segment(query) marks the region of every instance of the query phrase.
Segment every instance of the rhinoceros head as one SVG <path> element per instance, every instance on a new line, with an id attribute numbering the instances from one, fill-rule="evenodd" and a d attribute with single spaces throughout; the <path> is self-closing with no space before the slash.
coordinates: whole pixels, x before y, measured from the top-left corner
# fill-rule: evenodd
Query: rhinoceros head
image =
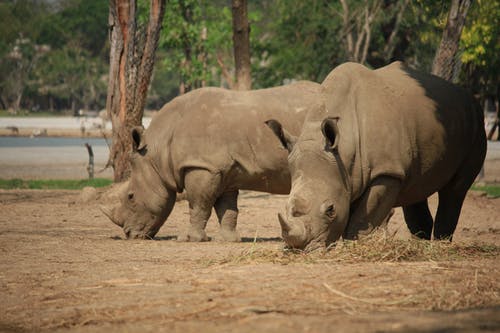
<path id="1" fill-rule="evenodd" d="M 339 159 L 337 152 L 339 141 L 337 119 L 328 118 L 321 122 L 306 122 L 301 134 L 298 138 L 291 135 L 275 120 L 270 120 L 266 122 L 289 152 L 288 162 L 292 181 L 292 187 L 284 214 L 278 214 L 284 240 L 290 247 L 307 250 L 312 250 L 319 247 L 327 247 L 341 236 L 347 224 L 349 216 L 350 198 L 344 166 Z"/>
<path id="2" fill-rule="evenodd" d="M 148 148 L 142 135 L 142 127 L 132 129 L 133 147 L 133 151 L 131 157 L 131 173 L 130 178 L 122 188 L 119 194 L 119 202 L 111 206 L 101 206 L 102 212 L 114 223 L 123 228 L 127 238 L 135 238 L 150 239 L 154 237 L 170 213 L 175 203 L 176 196 L 176 192 L 165 187 L 152 158 L 148 154 Z"/>

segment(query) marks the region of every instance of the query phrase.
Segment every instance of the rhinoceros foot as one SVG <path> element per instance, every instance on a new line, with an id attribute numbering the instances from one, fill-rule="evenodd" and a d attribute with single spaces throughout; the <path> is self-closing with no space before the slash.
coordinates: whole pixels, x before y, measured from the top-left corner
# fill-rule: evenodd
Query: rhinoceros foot
<path id="1" fill-rule="evenodd" d="M 188 232 L 182 233 L 177 237 L 177 241 L 182 242 L 201 242 L 208 241 L 210 240 L 208 236 L 206 234 L 204 230 L 198 230 L 190 229 Z"/>
<path id="2" fill-rule="evenodd" d="M 241 238 L 239 234 L 236 230 L 227 230 L 221 229 L 217 237 L 216 236 L 216 241 L 231 242 L 240 242 L 241 240 Z"/>

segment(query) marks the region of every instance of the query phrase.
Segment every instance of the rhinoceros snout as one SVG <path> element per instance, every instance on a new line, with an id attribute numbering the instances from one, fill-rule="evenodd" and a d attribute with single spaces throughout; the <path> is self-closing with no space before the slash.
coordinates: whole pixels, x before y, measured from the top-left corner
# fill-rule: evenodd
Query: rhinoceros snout
<path id="1" fill-rule="evenodd" d="M 282 214 L 278 213 L 278 218 L 281 226 L 282 232 L 282 236 L 286 244 L 291 247 L 301 249 L 306 245 L 306 237 L 304 225 L 301 221 L 295 221 L 291 222 L 284 218 Z"/>

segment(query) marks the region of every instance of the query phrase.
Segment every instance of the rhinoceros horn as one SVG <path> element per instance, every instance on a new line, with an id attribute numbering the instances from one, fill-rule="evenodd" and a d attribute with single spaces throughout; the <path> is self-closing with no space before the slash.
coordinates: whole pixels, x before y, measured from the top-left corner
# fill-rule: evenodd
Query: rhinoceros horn
<path id="1" fill-rule="evenodd" d="M 278 213 L 278 217 L 280 225 L 281 225 L 282 231 L 287 232 L 287 233 L 292 230 L 292 226 L 284 219 L 281 213 Z"/>
<path id="2" fill-rule="evenodd" d="M 123 223 L 119 221 L 115 218 L 114 214 L 116 207 L 111 207 L 103 205 L 100 205 L 99 207 L 100 209 L 112 222 L 121 227 L 123 227 Z"/>
<path id="3" fill-rule="evenodd" d="M 292 223 L 288 221 L 280 214 L 278 214 L 278 218 L 282 229 L 284 238 L 285 238 L 287 244 L 293 247 L 300 248 L 304 245 L 305 241 L 305 229 L 303 223 L 300 221 L 295 221 Z"/>

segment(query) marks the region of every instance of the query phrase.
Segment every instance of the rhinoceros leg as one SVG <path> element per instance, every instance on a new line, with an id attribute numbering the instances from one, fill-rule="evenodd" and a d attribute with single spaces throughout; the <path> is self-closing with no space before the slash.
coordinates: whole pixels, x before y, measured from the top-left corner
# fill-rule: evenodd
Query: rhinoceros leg
<path id="1" fill-rule="evenodd" d="M 217 200 L 214 206 L 220 225 L 220 236 L 222 240 L 233 242 L 237 242 L 241 240 L 239 235 L 236 230 L 238 211 L 237 205 L 238 191 L 232 191 L 223 193 Z"/>
<path id="2" fill-rule="evenodd" d="M 473 150 L 471 154 L 465 160 L 449 183 L 439 191 L 439 202 L 434 224 L 434 228 L 433 233 L 434 239 L 447 239 L 451 241 L 458 222 L 463 202 L 468 190 L 473 183 L 481 168 L 484 160 L 485 149 L 480 149 L 481 145 L 485 145 L 484 141 L 485 139 L 484 134 L 479 135 L 474 146 L 479 148 Z"/>
<path id="3" fill-rule="evenodd" d="M 452 237 L 457 225 L 464 198 L 467 192 L 459 193 L 453 193 L 453 191 L 439 191 L 439 202 L 433 231 L 434 239 L 441 240 L 452 240 Z"/>
<path id="4" fill-rule="evenodd" d="M 405 220 L 408 227 L 412 235 L 414 235 L 420 238 L 430 240 L 433 226 L 433 219 L 428 207 L 428 203 L 426 198 L 426 200 L 407 206 L 403 206 L 403 211 Z"/>
<path id="5" fill-rule="evenodd" d="M 392 208 L 396 202 L 400 189 L 400 180 L 387 176 L 382 176 L 374 179 L 357 203 L 351 215 L 347 226 L 343 236 L 344 239 L 356 239 L 360 236 L 367 235 L 382 224 L 390 213 Z"/>
<path id="6" fill-rule="evenodd" d="M 210 217 L 212 208 L 216 199 L 220 184 L 220 175 L 212 173 L 204 169 L 192 169 L 186 172 L 184 181 L 190 212 L 190 225 L 186 233 L 182 233 L 178 238 L 179 241 L 187 241 L 196 242 L 209 240 L 206 234 L 205 229 L 207 222 Z"/>

